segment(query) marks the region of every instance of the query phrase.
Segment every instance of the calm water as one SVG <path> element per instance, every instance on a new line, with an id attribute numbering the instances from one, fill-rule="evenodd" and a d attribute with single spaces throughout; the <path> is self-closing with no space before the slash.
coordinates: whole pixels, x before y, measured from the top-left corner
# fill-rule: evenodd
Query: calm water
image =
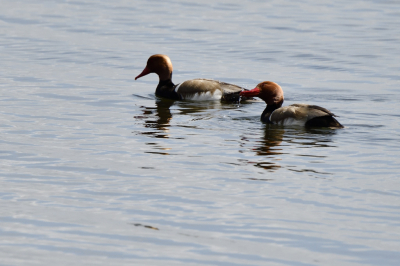
<path id="1" fill-rule="evenodd" d="M 34 1 L 3 0 L 0 5 L 0 134 L 0 265 L 351 265 L 399 265 L 400 257 L 400 5 L 398 1 L 247 1 L 170 1 Z M 283 87 L 287 104 L 304 102 L 324 106 L 340 116 L 339 121 L 347 128 L 338 130 L 267 126 L 258 120 L 265 102 L 226 104 L 215 102 L 176 102 L 155 98 L 154 93 L 158 79 L 155 74 L 133 81 L 145 66 L 148 57 L 156 53 L 168 54 L 173 62 L 175 83 L 194 78 L 212 78 L 250 88 L 265 80 L 275 81 Z"/>

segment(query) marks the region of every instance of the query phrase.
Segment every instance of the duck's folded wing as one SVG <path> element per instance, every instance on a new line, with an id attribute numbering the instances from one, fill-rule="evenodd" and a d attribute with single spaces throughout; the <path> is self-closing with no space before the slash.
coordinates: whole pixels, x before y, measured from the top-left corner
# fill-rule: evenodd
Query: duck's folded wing
<path id="1" fill-rule="evenodd" d="M 188 94 L 203 93 L 209 92 L 213 93 L 217 90 L 219 90 L 220 86 L 218 81 L 205 79 L 191 79 L 193 80 L 189 80 L 182 82 L 183 83 L 177 85 L 176 89 L 175 89 L 177 93 L 190 95 Z"/>
<path id="2" fill-rule="evenodd" d="M 292 106 L 300 107 L 308 109 L 310 113 L 312 113 L 317 116 L 324 116 L 328 115 L 332 116 L 336 116 L 336 115 L 327 109 L 316 105 L 300 104 L 293 104 Z"/>
<path id="3" fill-rule="evenodd" d="M 293 105 L 282 107 L 276 110 L 271 114 L 270 121 L 274 123 L 278 123 L 286 119 L 290 118 L 301 121 L 299 120 L 307 121 L 316 117 L 327 116 L 333 116 L 335 115 L 328 110 L 319 106 L 303 104 L 293 104 Z"/>
<path id="4" fill-rule="evenodd" d="M 201 99 L 206 100 L 215 99 L 213 100 L 219 99 L 227 101 L 235 101 L 239 100 L 240 92 L 245 89 L 236 85 L 209 79 L 194 79 L 188 80 L 182 83 L 177 85 L 175 91 L 184 99 L 192 99 L 197 100 Z"/>
<path id="5" fill-rule="evenodd" d="M 302 120 L 306 118 L 307 116 L 307 109 L 302 106 L 301 106 L 289 105 L 291 106 L 287 106 L 279 108 L 272 112 L 272 113 L 269 119 L 272 123 L 278 123 L 282 122 L 287 119 L 291 118 L 297 120 Z"/>
<path id="6" fill-rule="evenodd" d="M 218 81 L 205 79 L 191 79 L 193 80 L 188 80 L 181 83 L 176 86 L 175 90 L 183 99 L 192 100 L 217 100 L 221 99 L 222 94 L 219 83 Z"/>
<path id="7" fill-rule="evenodd" d="M 232 84 L 223 82 L 219 82 L 222 90 L 224 94 L 240 93 L 241 91 L 245 90 L 245 89 L 239 86 Z"/>
<path id="8" fill-rule="evenodd" d="M 181 93 L 189 93 L 210 92 L 214 92 L 215 90 L 219 90 L 224 94 L 239 93 L 243 90 L 245 90 L 245 89 L 241 87 L 236 85 L 215 80 L 207 79 L 191 79 L 193 80 L 188 80 L 178 85 L 176 89 Z"/>
<path id="9" fill-rule="evenodd" d="M 343 124 L 342 126 L 334 117 L 337 116 L 328 110 L 322 107 L 314 105 L 308 105 L 307 107 L 309 111 L 308 114 L 307 120 L 305 126 L 314 127 L 322 127 L 339 128 L 343 128 Z"/>
<path id="10" fill-rule="evenodd" d="M 220 82 L 221 89 L 223 93 L 222 100 L 227 101 L 237 101 L 241 98 L 243 100 L 251 99 L 249 97 L 245 97 L 245 96 L 240 97 L 240 92 L 246 89 L 236 85 L 228 83 L 222 82 Z"/>

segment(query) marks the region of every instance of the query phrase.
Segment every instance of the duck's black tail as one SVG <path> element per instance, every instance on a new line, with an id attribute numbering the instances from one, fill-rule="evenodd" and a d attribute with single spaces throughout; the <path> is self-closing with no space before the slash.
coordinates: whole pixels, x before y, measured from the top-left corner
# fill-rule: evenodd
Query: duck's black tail
<path id="1" fill-rule="evenodd" d="M 313 118 L 307 121 L 305 125 L 307 127 L 325 127 L 340 128 L 344 128 L 344 126 L 339 123 L 333 116 L 329 115 L 325 116 L 322 116 Z"/>

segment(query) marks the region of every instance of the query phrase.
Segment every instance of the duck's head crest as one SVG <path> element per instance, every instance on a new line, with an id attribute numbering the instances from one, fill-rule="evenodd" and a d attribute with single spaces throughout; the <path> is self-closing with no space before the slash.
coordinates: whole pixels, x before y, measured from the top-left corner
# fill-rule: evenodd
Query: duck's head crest
<path id="1" fill-rule="evenodd" d="M 173 67 L 170 58 L 166 55 L 160 54 L 157 54 L 150 56 L 147 62 L 147 64 L 142 73 L 138 75 L 135 79 L 135 80 L 141 77 L 151 73 L 155 73 L 159 75 L 160 80 L 166 80 L 171 79 L 172 75 Z"/>
<path id="2" fill-rule="evenodd" d="M 268 105 L 276 105 L 280 107 L 283 103 L 284 99 L 284 96 L 282 88 L 276 83 L 269 81 L 265 81 L 260 83 L 253 89 L 248 91 L 243 91 L 239 94 L 246 97 L 258 97 L 265 101 Z"/>

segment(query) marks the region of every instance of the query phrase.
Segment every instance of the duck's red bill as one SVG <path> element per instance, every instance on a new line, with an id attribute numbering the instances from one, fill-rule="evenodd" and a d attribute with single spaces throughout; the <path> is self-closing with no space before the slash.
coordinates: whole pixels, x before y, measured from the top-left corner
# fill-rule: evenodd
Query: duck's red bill
<path id="1" fill-rule="evenodd" d="M 149 69 L 148 70 L 147 65 L 142 72 L 142 73 L 138 75 L 135 79 L 136 80 L 141 77 L 151 73 Z"/>
<path id="2" fill-rule="evenodd" d="M 254 97 L 259 95 L 261 91 L 260 89 L 256 87 L 256 88 L 253 89 L 248 91 L 244 91 L 240 92 L 240 96 L 250 97 Z"/>

